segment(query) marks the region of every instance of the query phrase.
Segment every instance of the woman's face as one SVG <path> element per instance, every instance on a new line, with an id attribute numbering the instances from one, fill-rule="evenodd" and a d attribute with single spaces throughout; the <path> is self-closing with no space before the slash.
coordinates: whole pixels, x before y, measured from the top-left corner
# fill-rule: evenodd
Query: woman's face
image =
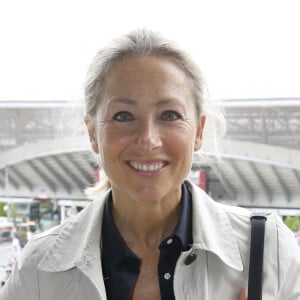
<path id="1" fill-rule="evenodd" d="M 90 133 L 97 141 L 93 147 L 100 155 L 103 168 L 111 183 L 114 195 L 133 198 L 143 201 L 158 201 L 166 197 L 180 194 L 181 184 L 191 168 L 193 151 L 201 148 L 202 130 L 204 123 L 204 117 L 197 119 L 195 106 L 191 95 L 190 86 L 185 74 L 171 59 L 161 56 L 139 56 L 127 58 L 113 66 L 106 76 L 106 86 L 100 97 L 97 110 L 95 127 Z"/>

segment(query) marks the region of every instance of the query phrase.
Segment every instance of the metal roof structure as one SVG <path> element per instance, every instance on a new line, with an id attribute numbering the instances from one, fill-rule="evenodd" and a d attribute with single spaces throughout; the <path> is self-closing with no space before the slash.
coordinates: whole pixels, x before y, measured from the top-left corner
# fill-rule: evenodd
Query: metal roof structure
<path id="1" fill-rule="evenodd" d="M 247 99 L 223 100 L 228 126 L 228 133 L 220 155 L 223 162 L 221 166 L 198 163 L 194 165 L 194 169 L 205 169 L 207 173 L 209 193 L 218 201 L 222 201 L 250 207 L 273 207 L 278 208 L 285 207 L 300 209 L 300 98 L 282 98 L 278 99 Z M 0 101 L 0 197 L 38 197 L 43 194 L 58 199 L 84 199 L 83 189 L 88 186 L 92 186 L 94 181 L 94 171 L 96 164 L 89 150 L 90 146 L 83 122 L 83 108 L 80 103 L 75 104 L 67 101 Z M 197 174 L 192 172 L 191 178 Z M 212 156 L 216 154 L 206 153 Z"/>

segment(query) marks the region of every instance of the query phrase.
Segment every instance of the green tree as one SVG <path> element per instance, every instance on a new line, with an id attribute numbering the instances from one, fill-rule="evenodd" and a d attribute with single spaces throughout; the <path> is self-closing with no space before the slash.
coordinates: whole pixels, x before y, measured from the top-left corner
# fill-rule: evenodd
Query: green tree
<path id="1" fill-rule="evenodd" d="M 6 211 L 5 213 L 4 206 L 8 203 L 2 202 L 0 202 L 0 216 L 5 216 L 3 217 L 7 216 Z"/>
<path id="2" fill-rule="evenodd" d="M 294 232 L 298 232 L 296 231 L 300 230 L 300 217 L 298 216 L 293 216 L 291 217 L 287 217 L 285 220 L 285 224 Z"/>

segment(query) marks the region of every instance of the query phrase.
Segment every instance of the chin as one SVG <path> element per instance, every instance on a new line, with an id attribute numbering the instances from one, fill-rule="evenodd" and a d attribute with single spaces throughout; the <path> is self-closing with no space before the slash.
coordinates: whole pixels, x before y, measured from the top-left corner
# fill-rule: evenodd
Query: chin
<path id="1" fill-rule="evenodd" d="M 137 188 L 134 192 L 134 196 L 138 201 L 150 203 L 157 203 L 159 202 L 164 198 L 172 195 L 174 191 L 173 189 L 172 192 L 165 189 L 162 189 L 162 184 L 157 185 L 159 186 L 148 186 Z"/>

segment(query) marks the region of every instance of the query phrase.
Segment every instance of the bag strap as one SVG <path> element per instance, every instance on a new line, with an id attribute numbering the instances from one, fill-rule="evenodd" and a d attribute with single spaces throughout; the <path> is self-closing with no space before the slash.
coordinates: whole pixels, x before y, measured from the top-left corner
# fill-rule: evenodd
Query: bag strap
<path id="1" fill-rule="evenodd" d="M 258 214 L 254 213 L 251 217 L 251 235 L 250 258 L 249 270 L 248 287 L 248 300 L 262 300 L 262 278 L 263 264 L 264 242 L 265 228 L 266 216 L 262 214 Z"/>

